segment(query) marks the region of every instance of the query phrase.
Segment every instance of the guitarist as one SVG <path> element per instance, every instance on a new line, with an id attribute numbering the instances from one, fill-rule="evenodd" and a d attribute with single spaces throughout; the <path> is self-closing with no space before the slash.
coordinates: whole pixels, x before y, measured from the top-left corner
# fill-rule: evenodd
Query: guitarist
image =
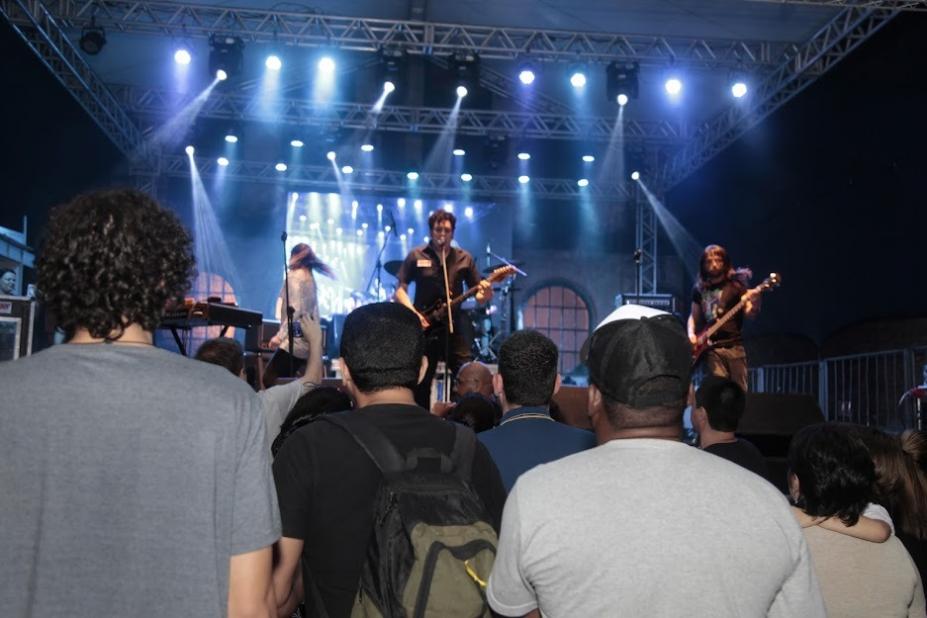
<path id="1" fill-rule="evenodd" d="M 464 321 L 456 310 L 452 312 L 454 323 L 453 335 L 448 328 L 445 314 L 443 319 L 431 324 L 422 312 L 446 298 L 446 283 L 452 299 L 463 292 L 465 283 L 468 288 L 480 287 L 475 297 L 478 303 L 485 303 L 492 298 L 492 287 L 490 281 L 482 280 L 472 254 L 460 248 L 451 246 L 457 222 L 453 213 L 438 209 L 429 216 L 430 243 L 413 248 L 406 257 L 397 275 L 398 285 L 394 299 L 416 313 L 426 334 L 425 353 L 428 360 L 428 368 L 424 378 L 415 391 L 415 400 L 422 408 L 429 409 L 431 385 L 438 361 L 445 358 L 450 373 L 455 374 L 462 364 L 471 360 L 471 342 L 466 339 Z M 408 285 L 416 283 L 415 302 L 411 301 L 408 292 Z M 445 282 L 445 268 L 446 264 L 447 283 Z"/>
<path id="2" fill-rule="evenodd" d="M 752 318 L 759 312 L 759 298 L 749 291 L 749 282 L 752 272 L 748 269 L 734 269 L 726 250 L 719 245 L 709 245 L 704 250 L 700 260 L 699 277 L 693 289 L 691 311 L 687 325 L 689 339 L 695 345 L 699 333 L 712 325 L 738 303 L 745 294 L 751 294 L 745 301 L 743 310 L 719 329 L 711 339 L 713 345 L 702 356 L 706 373 L 727 378 L 735 382 L 746 392 L 747 388 L 747 363 L 741 335 L 744 316 Z"/>

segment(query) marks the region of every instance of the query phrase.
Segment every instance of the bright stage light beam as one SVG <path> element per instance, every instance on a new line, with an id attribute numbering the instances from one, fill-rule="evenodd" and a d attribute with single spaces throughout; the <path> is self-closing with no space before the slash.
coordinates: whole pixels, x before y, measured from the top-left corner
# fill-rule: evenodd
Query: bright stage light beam
<path id="1" fill-rule="evenodd" d="M 185 151 L 187 155 L 192 157 L 194 155 L 195 151 L 195 150 L 194 146 L 190 145 L 189 145 L 185 147 Z"/>
<path id="2" fill-rule="evenodd" d="M 520 81 L 523 85 L 531 85 L 535 81 L 536 77 L 535 73 L 529 69 L 524 69 L 518 73 L 518 77 Z"/>
<path id="3" fill-rule="evenodd" d="M 227 167 L 229 164 L 229 159 L 225 157 L 218 157 L 217 162 L 218 165 L 222 167 Z"/>
<path id="4" fill-rule="evenodd" d="M 371 144 L 366 144 L 366 143 L 361 145 L 361 148 L 362 152 L 368 153 L 374 151 L 374 146 Z"/>
<path id="5" fill-rule="evenodd" d="M 637 182 L 640 178 L 640 174 L 637 170 L 631 172 L 631 179 Z"/>
<path id="6" fill-rule="evenodd" d="M 185 48 L 181 48 L 176 50 L 174 54 L 174 60 L 177 64 L 186 66 L 192 62 L 192 57 L 189 51 Z"/>
<path id="7" fill-rule="evenodd" d="M 219 81 L 224 81 L 228 79 L 228 75 L 226 71 L 222 69 L 218 69 L 216 72 L 216 79 Z"/>
<path id="8" fill-rule="evenodd" d="M 585 74 L 579 71 L 574 71 L 570 77 L 570 83 L 574 89 L 579 89 L 584 88 L 586 84 L 587 80 Z"/>
<path id="9" fill-rule="evenodd" d="M 664 85 L 666 93 L 674 97 L 679 95 L 681 93 L 683 86 L 682 82 L 677 78 L 673 77 L 665 81 Z"/>
<path id="10" fill-rule="evenodd" d="M 331 57 L 325 56 L 318 61 L 317 67 L 320 73 L 324 74 L 329 75 L 333 74 L 336 68 L 336 63 Z"/>
<path id="11" fill-rule="evenodd" d="M 618 104 L 621 106 L 625 106 L 628 102 L 628 100 L 629 100 L 627 95 L 623 93 L 622 93 L 618 95 L 617 95 L 616 99 Z"/>
<path id="12" fill-rule="evenodd" d="M 265 62 L 266 69 L 273 71 L 277 71 L 281 70 L 282 66 L 282 61 L 279 56 L 273 54 L 268 56 Z"/>
<path id="13" fill-rule="evenodd" d="M 456 93 L 457 97 L 462 99 L 468 95 L 468 89 L 464 86 L 461 85 L 456 88 Z"/>
<path id="14" fill-rule="evenodd" d="M 455 148 L 452 152 L 453 156 L 455 156 L 460 157 L 465 156 L 466 153 L 464 149 L 459 148 Z"/>
<path id="15" fill-rule="evenodd" d="M 526 184 L 530 182 L 530 177 L 527 175 L 520 175 L 517 180 L 521 184 Z"/>
<path id="16" fill-rule="evenodd" d="M 461 181 L 466 182 L 471 182 L 473 178 L 473 176 L 469 173 L 461 173 L 460 176 Z"/>
<path id="17" fill-rule="evenodd" d="M 731 92 L 734 97 L 738 99 L 742 98 L 747 94 L 748 90 L 746 83 L 742 82 L 735 82 L 731 87 Z"/>
<path id="18" fill-rule="evenodd" d="M 335 151 L 328 151 L 326 155 L 326 158 L 330 161 L 335 161 L 337 155 Z"/>

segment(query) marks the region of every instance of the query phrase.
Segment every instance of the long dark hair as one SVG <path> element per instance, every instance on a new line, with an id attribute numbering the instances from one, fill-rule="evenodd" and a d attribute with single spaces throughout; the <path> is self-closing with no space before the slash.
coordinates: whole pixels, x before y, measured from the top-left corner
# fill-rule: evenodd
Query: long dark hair
<path id="1" fill-rule="evenodd" d="M 305 243 L 298 243 L 291 249 L 290 258 L 290 269 L 302 268 L 317 271 L 331 278 L 335 278 L 335 274 L 331 267 L 319 259 L 309 245 Z"/>

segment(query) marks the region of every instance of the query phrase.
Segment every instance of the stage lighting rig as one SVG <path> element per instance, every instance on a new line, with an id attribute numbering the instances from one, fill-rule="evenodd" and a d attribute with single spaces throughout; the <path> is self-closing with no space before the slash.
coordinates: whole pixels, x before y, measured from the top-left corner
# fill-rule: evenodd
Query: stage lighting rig
<path id="1" fill-rule="evenodd" d="M 630 100 L 636 100 L 639 95 L 639 64 L 635 62 L 616 62 L 609 63 L 606 68 L 606 92 L 608 100 L 612 102 L 618 102 L 620 106 L 625 104 Z"/>
<path id="2" fill-rule="evenodd" d="M 224 72 L 226 78 L 233 78 L 242 72 L 244 43 L 240 37 L 214 35 L 209 38 L 210 51 L 209 56 L 209 71 L 210 77 L 217 77 L 220 71 Z"/>
<path id="3" fill-rule="evenodd" d="M 96 26 L 94 17 L 91 17 L 91 25 L 83 29 L 79 41 L 79 45 L 82 50 L 89 55 L 98 55 L 107 43 L 104 28 Z"/>
<path id="4" fill-rule="evenodd" d="M 389 93 L 396 89 L 400 84 L 405 61 L 405 52 L 401 49 L 386 47 L 382 47 L 377 53 L 377 68 L 378 84 L 384 85 L 388 82 L 393 86 L 389 89 Z"/>
<path id="5" fill-rule="evenodd" d="M 449 58 L 449 65 L 452 76 L 454 88 L 461 86 L 466 88 L 468 93 L 472 94 L 476 92 L 479 85 L 480 75 L 480 59 L 478 55 L 470 52 L 456 52 Z"/>

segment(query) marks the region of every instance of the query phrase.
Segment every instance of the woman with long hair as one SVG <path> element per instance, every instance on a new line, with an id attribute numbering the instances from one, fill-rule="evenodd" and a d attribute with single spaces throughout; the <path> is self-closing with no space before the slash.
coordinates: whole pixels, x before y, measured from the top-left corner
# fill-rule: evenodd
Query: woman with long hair
<path id="1" fill-rule="evenodd" d="M 310 349 L 310 341 L 320 341 L 321 337 L 311 337 L 309 333 L 300 332 L 303 326 L 315 329 L 321 329 L 316 285 L 313 272 L 317 271 L 329 277 L 335 278 L 334 271 L 324 262 L 318 258 L 310 246 L 305 243 L 298 243 L 291 249 L 288 269 L 289 295 L 289 305 L 292 309 L 294 331 L 292 357 L 289 350 L 289 313 L 287 309 L 287 293 L 286 284 L 282 285 L 277 301 L 275 312 L 280 322 L 280 329 L 270 340 L 269 345 L 275 352 L 264 372 L 263 382 L 265 387 L 273 386 L 277 378 L 294 376 L 305 367 L 309 359 L 321 361 L 321 349 L 315 350 Z"/>

